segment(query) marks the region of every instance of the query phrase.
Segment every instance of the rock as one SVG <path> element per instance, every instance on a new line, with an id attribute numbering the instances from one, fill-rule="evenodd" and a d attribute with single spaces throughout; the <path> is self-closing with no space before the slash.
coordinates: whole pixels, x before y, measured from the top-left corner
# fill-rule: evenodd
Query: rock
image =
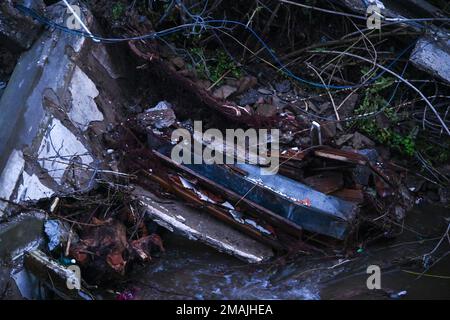
<path id="1" fill-rule="evenodd" d="M 159 129 L 168 128 L 176 122 L 176 116 L 174 112 L 171 104 L 165 101 L 160 101 L 154 108 L 148 109 L 137 117 L 140 124 L 144 127 L 148 127 L 150 126 Z"/>
<path id="2" fill-rule="evenodd" d="M 242 95 L 240 99 L 239 104 L 242 106 L 247 105 L 251 105 L 255 104 L 258 100 L 260 96 L 259 92 L 257 90 L 251 89 L 250 90 Z"/>
<path id="3" fill-rule="evenodd" d="M 344 103 L 339 109 L 338 112 L 341 118 L 343 119 L 351 117 L 355 108 L 357 102 L 359 98 L 359 95 L 357 94 L 351 94 L 351 95 Z"/>
<path id="4" fill-rule="evenodd" d="M 325 112 L 333 110 L 333 107 L 331 103 L 330 102 L 326 102 L 318 106 L 318 114 L 324 114 Z"/>
<path id="5" fill-rule="evenodd" d="M 290 91 L 291 89 L 291 84 L 289 80 L 284 80 L 284 81 L 276 83 L 275 84 L 275 88 L 277 92 L 282 93 L 286 93 Z"/>
<path id="6" fill-rule="evenodd" d="M 383 112 L 376 116 L 376 119 L 377 127 L 381 129 L 388 128 L 391 126 L 391 121 L 387 115 Z"/>
<path id="7" fill-rule="evenodd" d="M 277 113 L 277 109 L 275 106 L 268 104 L 262 104 L 257 107 L 256 112 L 259 115 L 265 117 L 272 117 L 276 115 Z"/>
<path id="8" fill-rule="evenodd" d="M 236 89 L 238 88 L 227 85 L 223 85 L 214 91 L 213 96 L 219 99 L 225 100 L 226 99 L 238 90 Z"/>
<path id="9" fill-rule="evenodd" d="M 335 141 L 335 142 L 338 147 L 340 147 L 350 140 L 351 139 L 353 138 L 353 134 L 345 134 L 341 136 Z"/>
<path id="10" fill-rule="evenodd" d="M 185 61 L 180 57 L 176 57 L 170 60 L 170 62 L 179 70 L 183 69 L 185 66 Z"/>
<path id="11" fill-rule="evenodd" d="M 281 111 L 285 106 L 286 108 L 287 103 L 286 102 L 282 100 L 278 97 L 274 95 L 273 97 L 272 95 L 272 103 L 277 109 Z"/>
<path id="12" fill-rule="evenodd" d="M 365 136 L 359 133 L 360 132 L 355 132 L 353 136 L 352 141 L 353 148 L 358 150 L 366 147 L 370 148 L 375 146 L 375 143 L 371 140 Z"/>
<path id="13" fill-rule="evenodd" d="M 336 123 L 337 122 L 329 121 L 331 122 L 326 122 L 322 124 L 321 125 L 322 135 L 324 139 L 331 139 L 335 137 L 337 132 Z"/>
<path id="14" fill-rule="evenodd" d="M 211 81 L 203 79 L 196 81 L 196 85 L 201 89 L 206 90 L 210 88 L 212 84 Z"/>
<path id="15" fill-rule="evenodd" d="M 450 40 L 438 40 L 427 37 L 421 37 L 416 44 L 410 59 L 414 65 L 421 69 L 441 78 L 450 83 Z"/>
<path id="16" fill-rule="evenodd" d="M 258 91 L 260 94 L 267 95 L 271 95 L 274 93 L 271 91 L 263 88 L 259 88 L 261 89 L 258 89 Z"/>
<path id="17" fill-rule="evenodd" d="M 256 85 L 257 84 L 257 80 L 255 77 L 251 76 L 245 76 L 239 80 L 238 91 L 238 93 L 241 93 L 246 91 L 250 89 Z"/>
<path id="18" fill-rule="evenodd" d="M 307 101 L 308 110 L 311 110 L 317 114 L 321 113 L 320 112 L 320 109 L 317 107 L 315 103 L 311 101 Z"/>

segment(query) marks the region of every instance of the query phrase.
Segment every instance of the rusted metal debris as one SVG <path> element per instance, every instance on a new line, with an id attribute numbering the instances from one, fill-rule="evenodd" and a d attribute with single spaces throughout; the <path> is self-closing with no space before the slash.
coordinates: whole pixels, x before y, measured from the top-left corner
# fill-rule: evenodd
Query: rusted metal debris
<path id="1" fill-rule="evenodd" d="M 226 165 L 180 165 L 171 160 L 169 156 L 170 145 L 168 141 L 171 130 L 179 125 L 166 128 L 159 134 L 155 135 L 152 128 L 146 127 L 144 131 L 148 135 L 149 145 L 141 144 L 139 150 L 147 149 L 144 155 L 135 156 L 135 150 L 130 150 L 131 157 L 123 160 L 127 163 L 135 163 L 134 168 L 140 168 L 144 174 L 140 176 L 139 182 L 151 181 L 158 184 L 166 191 L 173 194 L 241 232 L 279 252 L 292 252 L 302 247 L 312 249 L 303 243 L 306 235 L 320 235 L 348 242 L 356 235 L 356 231 L 361 223 L 369 223 L 380 228 L 381 233 L 393 227 L 391 222 L 398 222 L 402 220 L 406 211 L 412 207 L 413 200 L 408 191 L 401 183 L 401 172 L 395 172 L 395 168 L 378 156 L 375 150 L 340 150 L 325 146 L 317 146 L 301 150 L 287 150 L 280 155 L 280 174 L 268 177 L 259 176 L 259 167 L 244 164 Z M 147 158 L 151 161 L 137 163 L 136 158 Z M 139 126 L 129 125 L 139 132 Z"/>

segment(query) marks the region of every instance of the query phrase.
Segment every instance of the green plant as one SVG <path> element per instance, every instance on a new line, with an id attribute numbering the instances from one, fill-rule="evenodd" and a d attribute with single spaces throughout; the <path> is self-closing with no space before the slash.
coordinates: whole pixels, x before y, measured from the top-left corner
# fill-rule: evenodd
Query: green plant
<path id="1" fill-rule="evenodd" d="M 215 82 L 219 80 L 227 71 L 229 75 L 239 79 L 242 75 L 242 71 L 232 59 L 223 51 L 216 50 L 216 60 L 215 64 L 212 69 L 210 79 Z"/>
<path id="2" fill-rule="evenodd" d="M 204 49 L 197 47 L 189 50 L 194 60 L 194 67 L 197 73 L 200 77 L 208 79 L 215 83 L 217 82 L 221 83 L 220 79 L 226 74 L 233 77 L 238 78 L 242 77 L 242 70 L 224 51 L 220 50 L 216 50 L 212 58 L 208 59 Z"/>
<path id="3" fill-rule="evenodd" d="M 416 150 L 415 134 L 411 133 L 407 135 L 403 135 L 395 131 L 390 127 L 380 127 L 377 121 L 372 118 L 358 120 L 356 123 L 357 127 L 371 138 L 382 144 L 384 144 L 408 156 L 413 156 Z M 366 89 L 364 95 L 361 105 L 355 111 L 356 115 L 364 115 L 376 112 L 382 112 L 391 123 L 395 123 L 399 121 L 399 116 L 383 97 L 382 92 L 393 84 L 393 80 L 386 77 L 382 77 L 377 79 L 374 84 Z"/>
<path id="4" fill-rule="evenodd" d="M 119 1 L 112 6 L 112 17 L 114 20 L 118 20 L 125 12 L 125 5 Z"/>

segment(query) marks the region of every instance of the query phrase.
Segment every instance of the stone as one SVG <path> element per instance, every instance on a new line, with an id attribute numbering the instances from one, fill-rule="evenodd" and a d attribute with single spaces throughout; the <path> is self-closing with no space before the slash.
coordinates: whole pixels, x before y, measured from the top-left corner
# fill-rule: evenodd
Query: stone
<path id="1" fill-rule="evenodd" d="M 250 89 L 250 90 L 243 94 L 240 99 L 239 104 L 242 106 L 248 105 L 252 105 L 256 103 L 260 97 L 260 95 L 257 90 L 253 89 Z"/>
<path id="2" fill-rule="evenodd" d="M 170 60 L 173 65 L 179 70 L 183 69 L 185 66 L 185 61 L 180 57 L 176 57 Z"/>
<path id="3" fill-rule="evenodd" d="M 352 175 L 355 182 L 357 184 L 364 186 L 368 186 L 370 178 L 373 174 L 371 170 L 368 166 L 358 165 L 352 170 Z M 377 161 L 379 156 L 376 150 L 372 149 L 365 149 L 363 150 L 359 150 L 358 153 L 366 157 L 373 163 Z"/>
<path id="4" fill-rule="evenodd" d="M 322 124 L 321 125 L 322 134 L 324 139 L 331 139 L 335 137 L 337 132 L 336 122 L 332 121 L 330 121 Z"/>
<path id="5" fill-rule="evenodd" d="M 282 93 L 286 93 L 290 91 L 291 89 L 291 84 L 289 80 L 285 80 L 280 82 L 275 83 L 275 88 L 277 92 Z"/>
<path id="6" fill-rule="evenodd" d="M 161 101 L 153 108 L 147 110 L 143 113 L 138 116 L 138 120 L 142 126 L 146 127 L 150 126 L 159 129 L 168 128 L 176 122 L 176 116 L 174 112 L 171 104 L 165 101 Z"/>
<path id="7" fill-rule="evenodd" d="M 237 88 L 229 85 L 223 85 L 214 91 L 213 96 L 219 99 L 225 100 L 226 99 L 231 96 L 231 95 L 237 91 Z"/>
<path id="8" fill-rule="evenodd" d="M 353 138 L 353 134 L 345 134 L 341 136 L 335 141 L 335 142 L 338 147 L 340 147 L 346 143 Z"/>
<path id="9" fill-rule="evenodd" d="M 98 109 L 95 100 L 95 98 L 100 94 L 92 80 L 78 67 L 75 68 L 69 88 L 72 98 L 72 105 L 68 115 L 73 124 L 81 130 L 86 131 L 91 122 L 100 121 L 104 120 L 103 114 Z"/>
<path id="10" fill-rule="evenodd" d="M 261 104 L 260 106 L 259 104 L 256 110 L 256 113 L 261 116 L 266 117 L 272 117 L 276 115 L 277 113 L 277 108 L 274 106 L 270 104 Z"/>
<path id="11" fill-rule="evenodd" d="M 273 92 L 269 90 L 264 88 L 260 88 L 259 90 L 258 88 L 258 92 L 263 95 L 272 95 L 273 93 Z"/>
<path id="12" fill-rule="evenodd" d="M 421 37 L 417 42 L 410 59 L 415 66 L 436 76 L 450 83 L 450 40 L 439 40 L 426 37 Z"/>
<path id="13" fill-rule="evenodd" d="M 251 76 L 245 76 L 239 80 L 238 92 L 241 93 L 246 91 L 250 89 L 256 85 L 257 84 L 257 80 L 255 77 Z"/>
<path id="14" fill-rule="evenodd" d="M 352 144 L 355 149 L 361 149 L 367 147 L 369 147 L 370 148 L 375 146 L 375 143 L 371 140 L 365 136 L 358 132 L 355 132 L 352 139 Z"/>
<path id="15" fill-rule="evenodd" d="M 357 102 L 359 98 L 358 94 L 352 93 L 345 101 L 339 109 L 338 112 L 342 120 L 343 119 L 348 118 L 352 116 Z"/>

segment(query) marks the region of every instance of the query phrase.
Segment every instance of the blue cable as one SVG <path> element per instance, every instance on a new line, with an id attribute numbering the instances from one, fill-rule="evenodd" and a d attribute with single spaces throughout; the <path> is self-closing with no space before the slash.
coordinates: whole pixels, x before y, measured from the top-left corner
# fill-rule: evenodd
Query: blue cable
<path id="1" fill-rule="evenodd" d="M 106 38 L 95 35 L 92 35 L 86 32 L 78 30 L 73 30 L 58 24 L 46 18 L 41 16 L 32 9 L 20 5 L 16 5 L 16 8 L 23 13 L 31 16 L 41 23 L 51 27 L 73 35 L 82 36 L 95 39 L 105 43 L 115 43 L 127 41 L 154 39 L 167 36 L 171 34 L 176 33 L 188 28 L 194 28 L 200 24 L 203 29 L 217 29 L 224 28 L 228 24 L 244 27 L 247 31 L 251 33 L 269 54 L 276 63 L 282 72 L 293 79 L 317 88 L 326 89 L 334 89 L 338 90 L 345 89 L 354 89 L 359 87 L 362 85 L 341 86 L 343 85 L 327 85 L 307 80 L 296 75 L 284 65 L 274 52 L 258 34 L 251 28 L 242 22 L 230 20 L 209 20 L 197 19 L 197 16 L 190 14 L 197 21 L 194 23 L 190 23 L 178 26 L 161 31 L 155 32 L 140 36 L 124 38 Z M 412 44 L 402 51 L 387 67 L 389 69 L 393 67 L 399 60 L 414 44 Z M 370 79 L 367 83 L 373 83 L 387 72 L 384 70 L 376 76 Z M 214 24 L 219 24 L 219 26 L 214 26 Z"/>

